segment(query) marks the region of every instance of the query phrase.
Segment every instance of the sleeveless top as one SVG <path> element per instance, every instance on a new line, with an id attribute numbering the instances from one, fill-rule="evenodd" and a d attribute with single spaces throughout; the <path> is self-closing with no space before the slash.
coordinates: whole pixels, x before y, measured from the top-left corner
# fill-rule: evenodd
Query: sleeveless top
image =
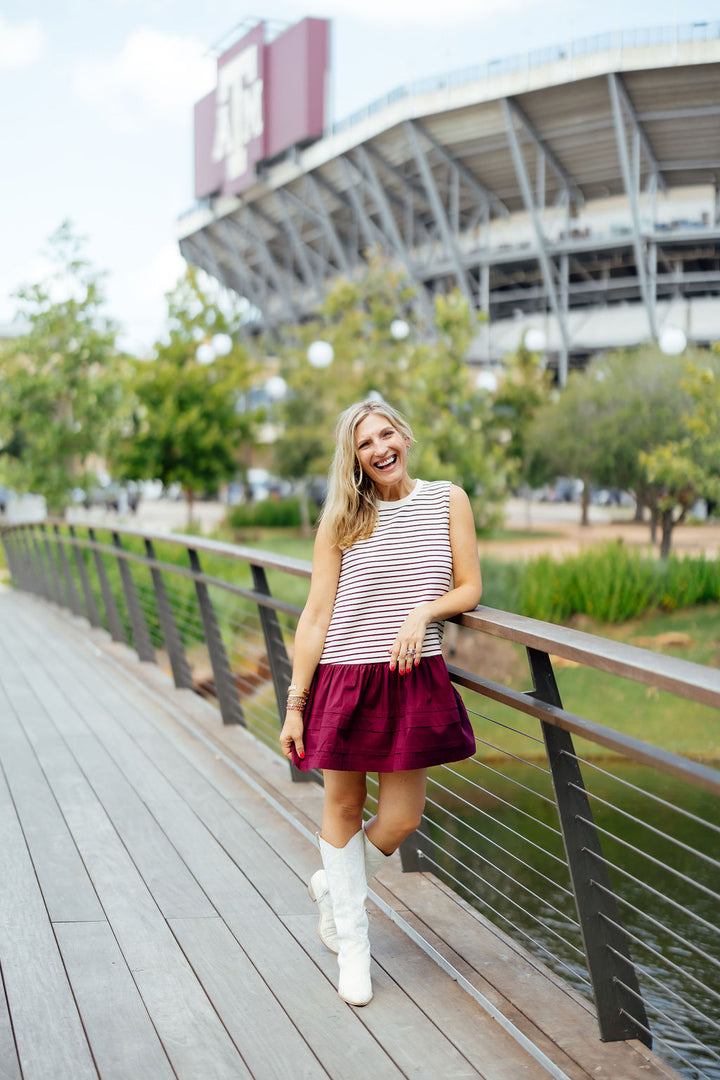
<path id="1" fill-rule="evenodd" d="M 390 650 L 400 627 L 411 610 L 421 603 L 438 599 L 451 588 L 452 556 L 449 531 L 450 481 L 428 482 L 418 479 L 412 492 L 401 500 L 378 503 L 378 522 L 371 536 L 355 543 L 342 554 L 340 574 L 331 619 L 319 665 L 389 663 Z M 422 657 L 441 654 L 443 622 L 432 622 L 426 628 Z"/>

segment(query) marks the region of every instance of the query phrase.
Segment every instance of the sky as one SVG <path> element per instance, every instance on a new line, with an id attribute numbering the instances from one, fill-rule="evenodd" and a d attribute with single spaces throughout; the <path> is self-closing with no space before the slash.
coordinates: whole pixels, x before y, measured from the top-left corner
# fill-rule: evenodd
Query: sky
<path id="1" fill-rule="evenodd" d="M 149 355 L 165 324 L 165 295 L 182 274 L 184 265 L 177 248 L 178 216 L 193 204 L 192 125 L 193 103 L 215 87 L 215 45 L 233 41 L 233 30 L 251 16 L 292 24 L 309 15 L 332 19 L 331 117 L 338 120 L 407 81 L 608 30 L 717 19 L 717 0 L 589 0 L 329 0 L 309 5 L 298 0 L 255 0 L 255 11 L 229 0 L 0 0 L 0 326 L 14 318 L 17 287 L 46 277 L 48 239 L 66 219 L 87 240 L 84 251 L 96 269 L 105 272 L 106 313 L 121 325 L 120 345 L 138 355 Z"/>

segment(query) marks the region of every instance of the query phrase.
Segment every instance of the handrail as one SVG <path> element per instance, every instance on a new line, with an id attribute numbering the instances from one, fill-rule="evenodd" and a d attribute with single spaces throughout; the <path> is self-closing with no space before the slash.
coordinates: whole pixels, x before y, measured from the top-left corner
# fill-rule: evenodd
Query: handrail
<path id="1" fill-rule="evenodd" d="M 602 1039 L 651 1038 L 645 1000 L 652 1004 L 655 1035 L 673 1061 L 687 1062 L 682 1047 L 706 1044 L 691 1025 L 705 1017 L 701 975 L 686 973 L 687 1021 L 680 1022 L 661 1009 L 664 991 L 677 999 L 675 984 L 665 986 L 653 966 L 663 959 L 671 981 L 682 976 L 676 946 L 710 968 L 718 965 L 703 937 L 693 940 L 683 921 L 705 930 L 715 922 L 706 905 L 720 900 L 714 881 L 688 869 L 687 860 L 707 868 L 720 826 L 698 815 L 694 801 L 682 807 L 629 779 L 578 755 L 571 740 L 576 734 L 618 760 L 690 786 L 691 792 L 720 796 L 720 771 L 564 709 L 551 662 L 556 656 L 706 705 L 720 706 L 720 671 L 564 627 L 481 606 L 452 620 L 470 631 L 525 647 L 532 688 L 524 692 L 450 664 L 451 679 L 483 709 L 475 712 L 479 753 L 464 765 L 517 786 L 521 799 L 539 798 L 538 818 L 494 789 L 492 779 L 479 782 L 458 767 L 440 766 L 449 779 L 442 784 L 431 769 L 424 825 L 400 848 L 404 870 L 435 869 L 565 973 L 593 991 Z M 223 722 L 247 725 L 277 751 L 277 733 L 292 672 L 287 647 L 301 609 L 295 585 L 289 599 L 272 596 L 265 570 L 308 580 L 311 563 L 201 537 L 153 532 L 110 524 L 72 523 L 51 519 L 40 524 L 4 526 L 0 532 L 14 584 L 87 618 L 94 627 L 106 626 L 116 642 L 132 642 L 141 660 L 156 661 L 156 648 L 165 650 L 177 687 L 197 688 L 198 649 L 208 659 Z M 662 846 L 660 856 L 647 852 L 634 834 L 627 842 L 606 817 L 615 811 L 636 830 L 646 827 Z M 460 781 L 477 792 L 477 813 L 490 825 L 486 836 L 473 826 L 470 844 L 462 836 L 471 799 L 454 791 Z M 492 834 L 495 805 L 522 816 L 519 828 L 501 823 L 508 836 Z M 527 834 L 532 821 L 545 830 L 547 808 L 555 806 L 558 818 L 542 843 Z M 529 757 L 492 740 L 491 727 L 503 732 L 497 739 L 530 739 Z M 180 565 L 156 555 L 155 544 L 174 546 L 188 558 Z M 486 714 L 490 701 L 513 710 L 511 726 Z M 660 898 L 670 905 L 667 925 L 644 907 Z M 633 965 L 628 945 L 647 950 L 646 965 Z M 225 559 L 220 574 L 204 569 L 200 558 Z M 649 799 L 647 824 L 634 807 L 636 798 Z M 571 890 L 558 883 L 559 862 L 566 862 Z M 624 888 L 645 890 L 628 898 L 613 888 L 613 874 Z M 541 737 L 522 728 L 523 718 L 538 720 Z M 620 805 L 608 796 L 607 780 L 618 782 Z M 564 909 L 566 896 L 573 895 L 578 919 Z M 577 958 L 585 954 L 588 979 L 577 971 Z M 294 780 L 314 780 L 315 775 L 292 770 Z M 522 766 L 532 770 L 524 783 L 514 775 Z M 670 815 L 677 826 L 655 820 L 659 813 Z M 600 840 L 611 843 L 611 858 L 604 855 Z M 548 871 L 539 870 L 538 857 L 549 859 Z M 551 780 L 550 798 L 537 788 Z M 485 853 L 475 856 L 475 842 L 485 844 Z M 707 1053 L 720 1058 L 720 1042 Z M 596 791 L 585 782 L 599 775 Z M 480 858 L 481 873 L 467 863 Z M 647 874 L 635 863 L 647 859 Z M 625 931 L 621 911 L 632 921 Z M 596 826 L 590 799 L 599 812 Z M 504 768 L 491 754 L 509 762 Z M 565 855 L 556 847 L 561 835 Z M 524 856 L 514 849 L 525 843 Z M 95 534 L 110 534 L 110 543 Z"/>
<path id="2" fill-rule="evenodd" d="M 720 709 L 720 671 L 690 661 L 658 654 L 646 649 L 617 642 L 574 629 L 479 605 L 476 609 L 456 617 L 452 621 L 469 628 L 528 647 L 542 647 L 552 654 L 607 673 L 634 680 Z M 111 530 L 122 535 L 187 547 L 190 542 L 195 550 L 288 573 L 303 578 L 311 578 L 312 562 L 201 537 L 189 538 L 187 534 L 151 532 L 113 525 Z M 54 526 L 66 525 L 65 520 L 51 518 L 47 523 Z M 61 542 L 72 543 L 68 538 L 61 538 Z M 76 522 L 77 527 L 83 527 L 83 522 Z"/>

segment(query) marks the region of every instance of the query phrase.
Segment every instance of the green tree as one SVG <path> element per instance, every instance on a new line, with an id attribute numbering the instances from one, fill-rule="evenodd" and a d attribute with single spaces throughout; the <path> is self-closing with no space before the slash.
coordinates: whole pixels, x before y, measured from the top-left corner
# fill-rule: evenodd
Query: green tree
<path id="1" fill-rule="evenodd" d="M 505 448 L 516 478 L 527 481 L 530 464 L 527 443 L 528 431 L 539 408 L 551 400 L 552 374 L 544 366 L 540 355 L 529 350 L 522 342 L 515 353 L 506 358 L 500 383 L 493 397 L 493 411 L 498 428 L 507 434 Z"/>
<path id="2" fill-rule="evenodd" d="M 173 292 L 168 294 L 169 340 L 156 343 L 154 360 L 134 362 L 127 388 L 134 400 L 131 418 L 114 452 L 113 463 L 120 476 L 129 479 L 160 479 L 164 485 L 181 484 L 188 506 L 188 523 L 192 522 L 194 499 L 199 493 L 212 492 L 238 472 L 243 448 L 253 433 L 253 415 L 241 407 L 243 395 L 250 385 L 252 366 L 247 350 L 235 342 L 241 321 L 238 311 L 220 303 L 209 287 L 204 287 L 194 269 L 190 267 Z M 219 338 L 226 338 L 232 348 L 205 365 L 197 360 L 200 348 Z"/>
<path id="3" fill-rule="evenodd" d="M 592 485 L 619 487 L 634 491 L 639 504 L 651 506 L 651 531 L 659 513 L 640 455 L 681 434 L 683 406 L 690 400 L 682 385 L 683 365 L 679 358 L 665 356 L 653 347 L 606 354 L 591 362 L 585 372 L 572 372 L 565 389 L 557 393 L 553 401 L 539 409 L 528 436 L 535 479 L 551 479 L 559 474 L 580 476 L 584 483 L 582 521 L 587 524 L 588 496 Z"/>
<path id="4" fill-rule="evenodd" d="M 278 474 L 300 480 L 326 474 L 334 443 L 334 423 L 339 412 L 353 402 L 377 394 L 406 415 L 418 439 L 411 456 L 411 468 L 426 479 L 449 479 L 463 487 L 472 499 L 478 525 L 485 528 L 496 520 L 507 487 L 504 454 L 492 436 L 491 405 L 487 394 L 473 388 L 464 359 L 474 331 L 474 318 L 464 298 L 458 292 L 436 298 L 433 326 L 414 326 L 410 314 L 414 292 L 402 269 L 375 256 L 362 277 L 338 280 L 330 291 L 315 322 L 293 328 L 287 335 L 293 343 L 277 349 L 280 369 L 289 389 L 285 401 L 276 411 L 282 432 L 274 447 Z M 309 344 L 322 339 L 331 345 L 335 359 L 325 368 L 315 369 L 306 358 Z M 393 323 L 406 318 L 410 328 L 407 337 L 398 336 Z"/>
<path id="5" fill-rule="evenodd" d="M 640 462 L 661 529 L 660 553 L 663 558 L 670 554 L 673 529 L 685 520 L 690 509 L 701 496 L 715 504 L 720 498 L 720 364 L 716 354 L 695 354 L 685 361 L 685 376 L 681 382 L 685 397 L 678 417 L 679 435 L 640 455 Z"/>
<path id="6" fill-rule="evenodd" d="M 93 460 L 99 465 L 123 418 L 122 364 L 116 349 L 117 326 L 103 314 L 102 276 L 83 255 L 84 241 L 75 234 L 66 221 L 49 240 L 51 271 L 47 279 L 18 289 L 18 319 L 27 329 L 4 348 L 0 361 L 0 436 L 5 478 L 13 486 L 45 495 L 50 511 L 61 511 L 69 500 L 72 487 L 85 486 Z"/>

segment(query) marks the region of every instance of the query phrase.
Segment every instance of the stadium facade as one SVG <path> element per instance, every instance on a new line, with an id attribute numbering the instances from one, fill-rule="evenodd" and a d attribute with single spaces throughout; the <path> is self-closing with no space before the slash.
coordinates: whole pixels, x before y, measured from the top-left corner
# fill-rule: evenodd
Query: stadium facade
<path id="1" fill-rule="evenodd" d="M 681 331 L 688 340 L 704 346 L 720 339 L 720 22 L 611 33 L 429 79 L 395 91 L 341 123 L 327 124 L 323 99 L 329 63 L 327 22 L 308 19 L 272 38 L 266 25 L 257 24 L 218 59 L 218 89 L 196 107 L 196 204 L 180 221 L 181 254 L 248 301 L 248 328 L 276 329 L 312 316 L 335 277 L 356 272 L 375 248 L 402 262 L 417 285 L 419 315 L 427 314 L 434 294 L 458 287 L 487 318 L 469 352 L 470 364 L 498 364 L 532 328 L 563 383 L 569 367 L 604 349 L 637 344 Z"/>

